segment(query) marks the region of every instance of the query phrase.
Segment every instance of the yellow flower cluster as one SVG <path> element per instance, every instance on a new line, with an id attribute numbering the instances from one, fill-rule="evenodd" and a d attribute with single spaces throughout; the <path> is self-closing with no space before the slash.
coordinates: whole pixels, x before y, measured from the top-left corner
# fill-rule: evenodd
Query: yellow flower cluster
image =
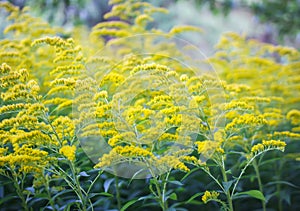
<path id="1" fill-rule="evenodd" d="M 205 204 L 210 201 L 216 200 L 218 198 L 219 194 L 218 192 L 214 191 L 205 191 L 204 195 L 202 196 L 202 200 Z"/>
<path id="2" fill-rule="evenodd" d="M 74 40 L 71 38 L 67 40 L 66 41 L 59 37 L 47 37 L 43 38 L 37 39 L 30 45 L 33 46 L 34 46 L 42 44 L 46 44 L 60 48 L 63 48 L 72 47 L 74 43 Z"/>
<path id="3" fill-rule="evenodd" d="M 155 7 L 148 2 L 117 0 L 111 0 L 112 9 L 104 18 L 116 17 L 117 21 L 108 21 L 97 24 L 89 35 L 75 31 L 70 35 L 74 38 L 65 39 L 57 36 L 59 29 L 54 29 L 39 20 L 32 18 L 24 11 L 5 3 L 0 3 L 10 14 L 9 18 L 14 21 L 4 31 L 13 38 L 0 40 L 0 82 L 1 98 L 0 115 L 5 117 L 0 122 L 1 156 L 19 156 L 6 147 L 12 143 L 15 150 L 22 148 L 22 144 L 30 143 L 26 152 L 33 154 L 41 147 L 52 147 L 70 161 L 75 161 L 77 147 L 75 143 L 76 138 L 75 125 L 80 127 L 81 137 L 100 134 L 113 150 L 102 156 L 96 167 L 105 167 L 121 162 L 137 160 L 153 164 L 159 170 L 179 169 L 186 172 L 190 169 L 183 163 L 200 164 L 198 159 L 190 155 L 196 146 L 198 154 L 205 155 L 215 152 L 220 155 L 239 145 L 250 147 L 250 140 L 257 136 L 258 140 L 286 137 L 299 138 L 300 125 L 299 99 L 296 97 L 299 91 L 299 62 L 295 62 L 299 57 L 299 52 L 291 48 L 261 44 L 233 33 L 224 34 L 217 48 L 217 53 L 209 60 L 220 72 L 221 80 L 209 73 L 199 76 L 181 64 L 170 62 L 170 58 L 186 58 L 178 50 L 175 43 L 158 43 L 154 36 L 128 42 L 124 37 L 149 32 L 168 37 L 191 31 L 201 32 L 199 28 L 188 26 L 173 27 L 169 32 L 163 32 L 156 29 L 147 29 L 156 12 L 165 13 L 165 9 Z M 255 154 L 270 148 L 283 149 L 286 143 L 272 140 L 263 142 L 252 147 L 251 152 Z M 278 125 L 288 119 L 294 127 L 292 131 L 278 132 Z M 158 54 L 137 55 L 131 52 L 141 46 Z M 84 57 L 95 55 L 99 48 L 112 46 L 113 51 L 108 50 L 104 55 L 97 55 L 88 60 Z M 206 191 L 202 198 L 204 202 L 217 198 L 219 193 Z M 220 93 L 214 94 L 209 93 L 210 88 L 219 88 Z M 71 113 L 72 104 L 78 112 Z M 247 128 L 242 134 L 236 130 Z M 39 157 L 47 156 L 43 151 Z M 37 164 L 38 159 L 29 161 Z M 28 165 L 23 171 L 30 171 Z M 278 54 L 278 58 L 273 57 L 274 53 Z M 112 39 L 106 40 L 108 34 Z M 218 97 L 223 100 L 215 102 Z M 81 43 L 82 47 L 76 44 Z"/>
<path id="4" fill-rule="evenodd" d="M 264 125 L 268 123 L 266 119 L 261 115 L 246 114 L 239 116 L 233 119 L 232 122 L 228 123 L 225 128 L 225 130 L 230 130 L 234 128 L 239 128 L 245 126 L 260 126 Z"/>
<path id="5" fill-rule="evenodd" d="M 272 140 L 268 141 L 264 141 L 261 143 L 255 145 L 251 148 L 251 152 L 252 154 L 256 154 L 263 151 L 271 149 L 277 149 L 281 151 L 284 151 L 286 144 L 285 142 L 278 140 Z"/>
<path id="6" fill-rule="evenodd" d="M 75 161 L 76 146 L 74 145 L 70 146 L 68 145 L 64 145 L 66 146 L 61 147 L 59 151 L 59 153 L 60 153 L 65 156 L 68 160 L 73 162 L 74 161 Z"/>
<path id="7" fill-rule="evenodd" d="M 190 170 L 181 160 L 181 158 L 183 158 L 182 160 L 185 160 L 183 159 L 188 157 L 179 157 L 178 157 L 170 155 L 166 155 L 158 158 L 155 158 L 154 161 L 152 161 L 154 165 L 152 166 L 159 169 L 161 173 L 169 171 L 172 169 L 177 169 L 181 171 L 187 172 L 191 171 Z M 189 160 L 193 160 L 192 158 Z"/>
<path id="8" fill-rule="evenodd" d="M 123 156 L 134 157 L 151 157 L 154 155 L 151 152 L 147 150 L 140 147 L 130 146 L 126 145 L 128 146 L 123 147 L 119 146 L 113 148 L 114 151 L 119 154 Z"/>
<path id="9" fill-rule="evenodd" d="M 59 142 L 59 144 L 62 140 L 66 140 L 71 141 L 73 138 L 75 134 L 75 126 L 73 120 L 72 120 L 67 116 L 59 116 L 59 117 L 55 119 L 52 123 L 53 129 L 54 129 L 53 133 L 54 133 L 53 139 Z M 58 137 L 58 141 L 57 139 Z"/>
<path id="10" fill-rule="evenodd" d="M 1 154 L 0 159 L 0 166 L 3 167 L 5 166 L 17 172 L 26 174 L 28 173 L 32 173 L 40 175 L 43 171 L 44 167 L 47 166 L 52 159 L 49 157 L 47 152 L 37 149 L 33 149 L 31 145 L 27 144 L 25 144 L 20 147 L 14 147 L 14 152 L 6 155 Z M 17 146 L 19 145 L 15 145 L 13 146 Z"/>
<path id="11" fill-rule="evenodd" d="M 300 134 L 299 133 L 295 133 L 288 131 L 276 131 L 272 134 L 268 134 L 269 137 L 276 138 L 286 138 L 284 137 L 291 138 L 300 138 Z"/>
<path id="12" fill-rule="evenodd" d="M 132 132 L 123 132 L 125 133 L 117 134 L 111 138 L 109 139 L 108 144 L 113 147 L 117 145 L 117 144 L 124 143 L 133 143 L 137 142 L 136 139 L 136 135 Z"/>
<path id="13" fill-rule="evenodd" d="M 248 110 L 252 110 L 255 108 L 251 105 L 248 105 L 250 104 L 243 101 L 231 101 L 231 102 L 226 104 L 225 106 L 225 110 L 243 109 Z"/>
<path id="14" fill-rule="evenodd" d="M 106 167 L 120 163 L 126 161 L 132 161 L 141 159 L 145 159 L 154 157 L 154 155 L 149 151 L 140 147 L 126 145 L 125 147 L 119 146 L 114 147 L 108 154 L 104 154 L 99 160 L 99 163 L 95 165 L 95 168 L 101 168 Z"/>
<path id="15" fill-rule="evenodd" d="M 287 119 L 290 120 L 293 125 L 300 125 L 300 110 L 294 109 L 293 109 L 289 111 L 286 116 Z"/>

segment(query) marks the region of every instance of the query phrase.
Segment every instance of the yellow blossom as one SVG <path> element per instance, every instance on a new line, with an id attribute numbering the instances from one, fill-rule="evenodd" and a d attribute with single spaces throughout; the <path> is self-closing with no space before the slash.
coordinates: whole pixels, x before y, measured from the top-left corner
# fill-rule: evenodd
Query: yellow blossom
<path id="1" fill-rule="evenodd" d="M 76 146 L 74 145 L 70 146 L 66 145 L 67 146 L 63 146 L 59 151 L 59 153 L 60 153 L 65 156 L 68 160 L 72 161 L 76 161 L 75 160 Z"/>
<path id="2" fill-rule="evenodd" d="M 212 192 L 208 191 L 205 191 L 204 195 L 202 196 L 202 200 L 205 204 L 210 201 L 216 200 L 218 198 L 219 194 L 219 193 L 215 191 L 210 191 Z"/>

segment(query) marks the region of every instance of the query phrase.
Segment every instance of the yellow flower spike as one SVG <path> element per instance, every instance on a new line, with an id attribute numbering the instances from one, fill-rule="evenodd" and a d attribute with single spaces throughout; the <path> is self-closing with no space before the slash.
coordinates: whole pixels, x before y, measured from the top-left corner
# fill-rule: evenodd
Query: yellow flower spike
<path id="1" fill-rule="evenodd" d="M 249 126 L 260 126 L 268 124 L 268 122 L 264 117 L 263 115 L 243 114 L 245 115 L 238 116 L 233 119 L 233 121 L 232 121 L 225 126 L 225 130 L 230 130 L 234 128 L 239 128 L 239 126 L 244 126 L 242 125 Z"/>
<path id="2" fill-rule="evenodd" d="M 185 74 L 184 74 L 180 76 L 180 81 L 182 81 L 183 82 L 188 80 L 190 78 Z"/>
<path id="3" fill-rule="evenodd" d="M 135 143 L 136 141 L 136 137 L 135 133 L 131 132 L 123 132 L 125 133 L 117 134 L 111 138 L 109 139 L 108 144 L 113 147 L 115 147 L 117 144 L 122 143 Z"/>
<path id="4" fill-rule="evenodd" d="M 225 141 L 224 138 L 226 134 L 225 135 L 225 131 L 220 129 L 221 130 L 216 131 L 214 134 L 214 140 L 220 143 L 223 143 Z"/>
<path id="5" fill-rule="evenodd" d="M 4 156 L 6 153 L 8 149 L 9 148 L 5 148 L 1 147 L 0 150 L 0 157 Z"/>
<path id="6" fill-rule="evenodd" d="M 250 104 L 243 101 L 232 101 L 229 103 L 225 104 L 225 109 L 228 110 L 235 109 L 239 109 L 254 110 L 254 106 L 250 105 L 248 105 Z"/>
<path id="7" fill-rule="evenodd" d="M 158 141 L 165 141 L 166 140 L 171 141 L 175 141 L 180 137 L 176 134 L 164 133 L 158 138 Z"/>
<path id="8" fill-rule="evenodd" d="M 60 153 L 65 156 L 68 160 L 73 162 L 74 160 L 75 162 L 76 147 L 75 145 L 71 146 L 65 145 L 67 146 L 63 146 L 59 151 L 59 153 Z"/>
<path id="9" fill-rule="evenodd" d="M 286 116 L 287 119 L 290 120 L 293 125 L 299 125 L 300 123 L 300 110 L 294 109 L 293 109 L 289 111 Z"/>
<path id="10" fill-rule="evenodd" d="M 37 45 L 44 44 L 46 44 L 60 48 L 72 47 L 74 43 L 73 39 L 71 39 L 65 40 L 59 37 L 45 37 L 43 38 L 37 39 L 32 42 L 31 46 L 33 47 Z"/>
<path id="11" fill-rule="evenodd" d="M 101 28 L 116 28 L 125 29 L 129 27 L 129 24 L 125 22 L 121 21 L 110 21 L 106 22 L 101 22 L 97 24 L 93 27 L 93 30 Z"/>
<path id="12" fill-rule="evenodd" d="M 12 4 L 8 2 L 0 2 L 0 8 L 5 8 L 8 12 L 12 13 L 13 12 L 17 12 L 19 11 L 19 7 L 15 6 Z"/>
<path id="13" fill-rule="evenodd" d="M 195 142 L 195 144 L 197 147 L 198 154 L 205 153 L 203 154 L 207 153 L 211 153 L 216 150 L 219 146 L 219 143 L 214 141 L 204 140 L 206 141 L 199 141 Z"/>
<path id="14" fill-rule="evenodd" d="M 11 67 L 5 63 L 2 63 L 0 67 L 0 74 L 6 74 L 10 72 L 11 71 Z"/>
<path id="15" fill-rule="evenodd" d="M 138 16 L 135 18 L 135 24 L 143 27 L 148 23 L 146 22 L 152 22 L 154 20 L 151 16 L 144 14 L 142 14 Z"/>
<path id="16" fill-rule="evenodd" d="M 132 75 L 141 71 L 155 71 L 163 73 L 168 72 L 171 70 L 166 66 L 154 63 L 151 64 L 144 64 L 136 66 L 130 73 Z"/>
<path id="17" fill-rule="evenodd" d="M 189 172 L 190 170 L 184 163 L 180 162 L 178 162 L 174 167 L 174 169 L 177 169 L 185 172 Z"/>
<path id="18" fill-rule="evenodd" d="M 198 159 L 196 157 L 192 156 L 181 156 L 179 159 L 183 162 L 190 163 L 196 165 L 197 165 L 198 161 Z"/>
<path id="19" fill-rule="evenodd" d="M 223 155 L 224 153 L 225 155 L 225 152 L 223 148 L 219 147 L 216 149 L 216 153 L 217 152 Z"/>
<path id="20" fill-rule="evenodd" d="M 102 90 L 104 91 L 101 91 L 97 93 L 96 94 L 93 99 L 95 101 L 100 100 L 98 99 L 103 99 L 108 98 L 108 94 L 106 90 Z"/>
<path id="21" fill-rule="evenodd" d="M 197 32 L 201 33 L 204 31 L 200 28 L 195 26 L 188 25 L 184 25 L 186 26 L 176 26 L 171 29 L 169 33 L 170 35 L 174 35 L 179 34 L 185 32 Z"/>
<path id="22" fill-rule="evenodd" d="M 205 191 L 204 195 L 202 196 L 202 200 L 205 204 L 210 201 L 216 200 L 220 194 L 219 193 L 215 191 L 210 191 L 212 192 L 208 191 Z"/>
<path id="23" fill-rule="evenodd" d="M 254 155 L 265 150 L 274 149 L 281 150 L 279 151 L 284 151 L 286 144 L 285 142 L 278 140 L 271 140 L 267 141 L 263 140 L 263 142 L 255 145 L 251 148 L 251 152 L 253 156 Z"/>
<path id="24" fill-rule="evenodd" d="M 117 146 L 113 148 L 114 151 L 120 155 L 128 157 L 153 157 L 154 155 L 149 151 L 139 147 L 131 146 L 127 146 L 123 147 L 119 146 Z"/>
<path id="25" fill-rule="evenodd" d="M 288 131 L 275 131 L 273 134 L 269 134 L 268 137 L 273 138 L 300 138 L 300 134 L 298 133 L 296 133 Z"/>

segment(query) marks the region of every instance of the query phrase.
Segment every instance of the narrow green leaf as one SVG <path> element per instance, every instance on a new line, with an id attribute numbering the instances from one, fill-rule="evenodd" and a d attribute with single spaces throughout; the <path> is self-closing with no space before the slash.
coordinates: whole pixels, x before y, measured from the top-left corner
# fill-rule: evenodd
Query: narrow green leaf
<path id="1" fill-rule="evenodd" d="M 175 184 L 173 185 L 183 186 L 184 184 L 178 181 L 168 181 L 169 184 Z"/>
<path id="2" fill-rule="evenodd" d="M 138 198 L 138 201 L 149 199 L 155 199 L 155 197 L 151 194 L 149 195 Z"/>
<path id="3" fill-rule="evenodd" d="M 201 168 L 195 168 L 193 169 L 186 174 L 185 175 L 181 180 L 182 181 L 186 179 L 189 175 L 196 171 L 200 169 Z"/>
<path id="4" fill-rule="evenodd" d="M 0 199 L 0 204 L 2 204 L 6 202 L 7 201 L 11 200 L 15 198 L 19 198 L 17 196 L 13 195 L 8 195 L 10 196 L 6 196 Z"/>
<path id="5" fill-rule="evenodd" d="M 139 199 L 134 199 L 132 200 L 127 202 L 120 210 L 120 211 L 124 211 L 133 204 L 137 202 L 138 200 Z"/>
<path id="6" fill-rule="evenodd" d="M 270 182 L 266 184 L 266 186 L 278 184 L 286 185 L 292 187 L 299 189 L 300 187 L 293 184 L 289 182 L 285 181 L 273 181 L 275 182 Z"/>
<path id="7" fill-rule="evenodd" d="M 63 190 L 54 195 L 52 198 L 54 200 L 58 197 L 64 194 L 69 193 L 74 191 L 71 189 L 70 190 L 66 189 L 67 190 Z"/>
<path id="8" fill-rule="evenodd" d="M 241 192 L 234 194 L 234 199 L 241 198 L 244 196 L 248 196 L 253 197 L 259 199 L 263 201 L 267 201 L 266 200 L 264 196 L 263 193 L 258 190 L 251 190 L 249 191 Z"/>
<path id="9" fill-rule="evenodd" d="M 193 200 L 199 196 L 203 195 L 203 192 L 199 192 L 201 193 L 197 193 L 190 197 L 185 203 L 186 204 L 188 204 L 193 201 Z"/>
<path id="10" fill-rule="evenodd" d="M 111 194 L 106 192 L 103 192 L 99 193 L 93 193 L 89 194 L 89 197 L 87 198 L 92 198 L 96 196 L 104 196 L 111 197 L 115 196 Z"/>

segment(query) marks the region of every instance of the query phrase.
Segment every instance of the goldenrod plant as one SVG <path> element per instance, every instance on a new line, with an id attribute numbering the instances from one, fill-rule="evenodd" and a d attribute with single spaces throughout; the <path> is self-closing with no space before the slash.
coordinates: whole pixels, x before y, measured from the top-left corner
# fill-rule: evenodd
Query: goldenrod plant
<path id="1" fill-rule="evenodd" d="M 105 15 L 108 21 L 97 24 L 90 32 L 79 26 L 67 34 L 63 29 L 52 27 L 38 18 L 31 17 L 27 7 L 21 9 L 3 1 L 0 9 L 7 17 L 4 39 L 0 40 L 0 88 L 1 92 L 0 105 L 0 207 L 6 210 L 192 210 L 208 209 L 213 210 L 295 209 L 299 207 L 297 192 L 299 183 L 297 166 L 300 156 L 297 149 L 300 136 L 299 83 L 299 51 L 290 47 L 263 44 L 234 33 L 227 33 L 222 36 L 213 56 L 207 58 L 194 46 L 180 38 L 181 33 L 201 33 L 201 29 L 191 26 L 176 26 L 166 32 L 149 26 L 154 19 L 153 13 L 167 13 L 166 9 L 156 7 L 147 2 L 136 1 L 111 0 L 112 10 Z"/>

